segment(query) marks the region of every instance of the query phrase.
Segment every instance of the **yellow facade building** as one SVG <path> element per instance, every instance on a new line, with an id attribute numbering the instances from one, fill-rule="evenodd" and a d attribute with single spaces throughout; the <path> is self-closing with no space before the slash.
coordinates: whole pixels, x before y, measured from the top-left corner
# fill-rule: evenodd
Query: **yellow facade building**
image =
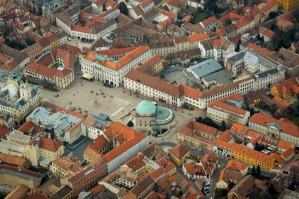
<path id="1" fill-rule="evenodd" d="M 190 147 L 180 144 L 177 145 L 173 148 L 171 149 L 170 154 L 170 158 L 174 163 L 174 164 L 178 166 L 182 165 L 185 161 L 190 155 L 191 154 L 191 150 Z"/>
<path id="2" fill-rule="evenodd" d="M 258 165 L 263 169 L 269 170 L 269 169 L 273 168 L 275 163 L 275 159 L 273 156 L 267 155 L 258 151 L 256 151 L 253 149 L 251 149 L 246 146 L 234 143 L 234 144 L 231 145 L 231 155 L 234 159 L 239 160 L 243 162 L 247 163 L 254 166 L 258 166 Z"/>
<path id="3" fill-rule="evenodd" d="M 286 11 L 289 11 L 299 7 L 299 0 L 277 0 L 279 5 L 279 8 Z"/>

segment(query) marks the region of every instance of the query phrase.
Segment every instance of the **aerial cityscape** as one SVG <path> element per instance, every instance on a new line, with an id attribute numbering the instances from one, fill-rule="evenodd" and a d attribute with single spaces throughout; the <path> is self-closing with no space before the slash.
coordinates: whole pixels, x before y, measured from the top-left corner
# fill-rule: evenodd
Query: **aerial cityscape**
<path id="1" fill-rule="evenodd" d="M 203 199 L 299 199 L 299 0 L 0 0 L 0 199 Z"/>

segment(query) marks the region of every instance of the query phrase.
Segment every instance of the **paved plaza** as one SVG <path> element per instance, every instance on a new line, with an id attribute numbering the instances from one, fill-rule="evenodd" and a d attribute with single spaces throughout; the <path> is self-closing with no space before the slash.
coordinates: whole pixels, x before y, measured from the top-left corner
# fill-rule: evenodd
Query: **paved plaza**
<path id="1" fill-rule="evenodd" d="M 62 107 L 75 110 L 73 111 L 81 112 L 83 115 L 88 113 L 95 114 L 103 113 L 109 115 L 112 121 L 119 122 L 126 125 L 135 113 L 135 109 L 138 103 L 145 99 L 152 100 L 141 96 L 138 96 L 132 92 L 126 91 L 122 87 L 110 88 L 103 86 L 103 83 L 96 81 L 92 81 L 82 80 L 80 77 L 80 73 L 76 72 L 77 77 L 70 88 L 61 90 L 57 92 L 42 89 L 42 93 L 44 100 Z M 169 134 L 164 136 L 163 140 L 173 141 L 177 142 L 175 134 L 180 127 L 196 117 L 200 116 L 205 117 L 205 112 L 198 110 L 200 109 L 190 110 L 191 111 L 182 108 L 173 107 L 161 102 L 157 102 L 161 106 L 169 107 L 174 113 L 177 121 L 175 129 L 174 127 Z M 161 138 L 152 137 L 152 142 L 161 142 Z M 58 94 L 58 97 L 54 97 Z"/>

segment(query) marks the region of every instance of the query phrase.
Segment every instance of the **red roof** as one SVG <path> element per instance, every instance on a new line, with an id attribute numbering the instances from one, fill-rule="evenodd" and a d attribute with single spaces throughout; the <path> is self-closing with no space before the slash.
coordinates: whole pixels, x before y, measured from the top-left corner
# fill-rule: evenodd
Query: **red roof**
<path id="1" fill-rule="evenodd" d="M 235 160 L 231 160 L 227 163 L 226 168 L 229 168 L 235 170 L 244 171 L 248 166 L 245 164 Z"/>
<path id="2" fill-rule="evenodd" d="M 271 123 L 274 124 L 278 124 L 281 128 L 281 132 L 291 135 L 295 137 L 299 137 L 299 127 L 294 124 L 292 124 L 288 122 L 286 122 L 282 119 L 278 120 L 270 116 L 263 113 L 255 113 L 249 120 L 249 122 L 261 125 L 261 126 L 265 126 L 265 127 Z"/>
<path id="3" fill-rule="evenodd" d="M 201 22 L 202 23 L 204 27 L 214 22 L 217 22 L 217 20 L 215 16 L 212 16 L 206 19 Z"/>
<path id="4" fill-rule="evenodd" d="M 210 36 L 206 33 L 202 33 L 198 34 L 194 34 L 189 36 L 188 37 L 189 42 L 192 42 L 205 40 L 210 38 Z"/>
<path id="5" fill-rule="evenodd" d="M 290 103 L 287 101 L 277 96 L 276 95 L 273 99 L 273 101 L 277 104 L 278 104 L 284 108 L 288 108 L 286 107 L 290 106 Z"/>
<path id="6" fill-rule="evenodd" d="M 278 4 L 277 0 L 269 0 L 262 9 L 262 10 L 264 13 L 268 13 L 270 10 L 276 6 L 278 6 Z"/>
<path id="7" fill-rule="evenodd" d="M 192 98 L 196 100 L 198 100 L 199 96 L 201 92 L 200 90 L 192 88 L 186 85 L 182 84 L 185 96 Z"/>
<path id="8" fill-rule="evenodd" d="M 139 132 L 131 128 L 119 123 L 112 123 L 112 125 L 107 128 L 106 131 L 110 132 L 114 136 L 116 136 L 122 133 L 124 142 L 122 143 L 117 147 L 103 156 L 106 161 L 109 162 L 123 153 L 129 149 L 134 146 L 142 140 L 147 137 L 146 135 Z"/>
<path id="9" fill-rule="evenodd" d="M 56 152 L 62 145 L 63 147 L 63 143 L 55 140 L 53 140 L 45 137 L 43 138 L 39 141 L 40 147 L 42 149 L 49 150 L 47 151 Z"/>
<path id="10" fill-rule="evenodd" d="M 180 159 L 181 158 L 185 155 L 190 151 L 190 147 L 182 144 L 177 144 L 176 146 L 172 148 L 170 152 L 175 156 Z"/>
<path id="11" fill-rule="evenodd" d="M 10 131 L 9 128 L 4 125 L 0 125 L 0 138 L 5 139 L 6 138 L 6 134 Z"/>
<path id="12" fill-rule="evenodd" d="M 171 12 L 166 11 L 162 9 L 158 8 L 157 11 L 159 13 L 164 15 L 168 17 L 172 20 L 174 20 L 176 18 L 176 14 L 175 14 Z"/>

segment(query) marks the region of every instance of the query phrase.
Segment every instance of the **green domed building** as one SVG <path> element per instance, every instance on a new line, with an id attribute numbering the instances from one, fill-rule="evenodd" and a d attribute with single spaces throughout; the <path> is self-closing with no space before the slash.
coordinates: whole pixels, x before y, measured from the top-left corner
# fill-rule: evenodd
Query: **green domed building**
<path id="1" fill-rule="evenodd" d="M 154 102 L 143 100 L 137 105 L 136 109 L 136 113 L 133 119 L 134 126 L 137 130 L 145 132 L 149 130 L 154 131 L 165 129 L 168 129 L 174 126 L 176 121 L 175 122 L 175 117 L 173 113 L 170 109 L 163 107 L 159 106 Z"/>

